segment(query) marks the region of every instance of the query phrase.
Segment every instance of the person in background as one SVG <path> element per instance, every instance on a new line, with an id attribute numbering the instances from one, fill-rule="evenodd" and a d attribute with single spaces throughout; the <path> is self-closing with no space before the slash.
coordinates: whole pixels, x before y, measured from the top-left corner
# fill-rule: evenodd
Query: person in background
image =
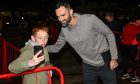
<path id="1" fill-rule="evenodd" d="M 110 11 L 106 11 L 104 14 L 104 16 L 105 22 L 104 20 L 105 23 L 112 32 L 114 33 L 116 41 L 118 52 L 120 61 L 122 61 L 121 58 L 122 60 L 122 55 L 121 57 L 122 53 L 122 49 L 121 38 L 122 34 L 121 33 L 123 28 L 121 26 L 121 22 L 120 24 L 117 18 L 116 19 L 114 12 Z"/>
<path id="2" fill-rule="evenodd" d="M 118 27 L 118 24 L 116 20 L 115 19 L 114 13 L 112 12 L 105 12 L 105 24 L 111 29 L 109 30 L 116 31 Z"/>
<path id="3" fill-rule="evenodd" d="M 139 78 L 137 74 L 137 70 L 138 66 L 137 67 L 139 59 L 138 50 L 138 43 L 139 45 L 137 38 L 136 40 L 136 35 L 139 33 L 140 29 L 140 17 L 134 17 L 132 21 L 125 25 L 127 26 L 124 27 L 122 39 L 123 47 L 123 59 L 122 63 L 123 65 L 123 70 L 122 79 L 125 79 L 130 78 L 131 82 L 140 82 Z"/>
<path id="4" fill-rule="evenodd" d="M 42 25 L 37 25 L 33 27 L 32 32 L 31 39 L 28 40 L 23 48 L 20 49 L 21 55 L 20 53 L 19 57 L 12 62 L 10 63 L 8 67 L 10 72 L 15 73 L 17 74 L 28 70 L 32 70 L 36 68 L 43 67 L 49 65 L 47 66 L 51 65 L 49 61 L 49 57 L 48 52 L 46 48 L 44 48 L 46 46 L 48 39 L 48 27 L 45 27 L 47 26 L 40 24 Z M 34 73 L 25 75 L 23 80 L 24 82 L 24 84 L 36 84 L 37 81 L 37 84 L 48 84 L 47 75 L 48 72 L 47 71 L 43 71 L 43 72 Z M 34 54 L 34 46 L 38 46 L 37 45 L 44 47 L 43 48 L 43 50 L 41 50 L 36 54 Z M 38 56 L 43 52 L 44 54 L 39 57 Z"/>
<path id="5" fill-rule="evenodd" d="M 117 50 L 116 46 L 115 39 L 113 32 L 96 16 L 92 14 L 82 14 L 74 13 L 72 8 L 71 8 L 70 4 L 64 1 L 59 1 L 56 6 L 55 12 L 58 19 L 62 26 L 62 28 L 59 36 L 56 42 L 52 45 L 47 45 L 46 47 L 50 53 L 55 53 L 59 52 L 66 43 L 67 42 L 70 44 L 83 60 L 82 66 L 83 76 L 83 84 L 96 84 L 97 80 L 98 76 L 99 77 L 103 80 L 104 84 L 117 84 L 116 77 L 116 73 L 115 69 L 116 69 L 118 65 L 118 60 L 117 62 L 118 56 Z"/>

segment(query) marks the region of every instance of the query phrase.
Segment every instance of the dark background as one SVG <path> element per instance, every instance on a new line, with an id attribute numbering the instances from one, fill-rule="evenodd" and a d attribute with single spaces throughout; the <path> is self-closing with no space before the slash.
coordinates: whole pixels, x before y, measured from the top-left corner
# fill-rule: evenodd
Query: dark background
<path id="1" fill-rule="evenodd" d="M 51 8 L 54 8 L 55 4 L 60 0 L 0 0 L 0 9 L 3 10 L 15 10 L 19 8 L 23 9 L 23 10 L 27 9 L 28 10 L 33 9 L 40 10 L 40 9 L 49 11 L 53 9 Z M 118 4 L 118 7 L 125 7 L 130 6 L 128 7 L 132 6 L 135 7 L 139 5 L 140 4 L 140 0 L 64 0 L 69 2 L 71 3 L 73 7 L 80 7 L 86 5 L 88 4 L 86 3 L 94 3 L 98 5 L 100 5 L 108 3 L 114 3 Z"/>

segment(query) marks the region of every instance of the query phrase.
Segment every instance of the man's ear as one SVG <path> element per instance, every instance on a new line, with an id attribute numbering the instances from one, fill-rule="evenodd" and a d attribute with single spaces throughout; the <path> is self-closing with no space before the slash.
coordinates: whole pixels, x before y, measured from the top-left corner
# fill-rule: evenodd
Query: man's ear
<path id="1" fill-rule="evenodd" d="M 73 9 L 70 9 L 70 15 L 73 15 Z"/>
<path id="2" fill-rule="evenodd" d="M 33 35 L 31 35 L 31 40 L 34 41 L 35 41 L 35 39 Z"/>

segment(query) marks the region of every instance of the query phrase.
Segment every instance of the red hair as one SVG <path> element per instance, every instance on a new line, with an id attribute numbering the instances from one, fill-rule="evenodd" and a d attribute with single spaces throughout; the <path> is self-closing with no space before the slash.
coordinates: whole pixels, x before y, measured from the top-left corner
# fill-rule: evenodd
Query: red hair
<path id="1" fill-rule="evenodd" d="M 37 25 L 33 27 L 32 31 L 32 35 L 35 35 L 39 30 L 46 31 L 44 32 L 49 33 L 48 27 L 46 25 L 40 24 L 42 25 Z"/>

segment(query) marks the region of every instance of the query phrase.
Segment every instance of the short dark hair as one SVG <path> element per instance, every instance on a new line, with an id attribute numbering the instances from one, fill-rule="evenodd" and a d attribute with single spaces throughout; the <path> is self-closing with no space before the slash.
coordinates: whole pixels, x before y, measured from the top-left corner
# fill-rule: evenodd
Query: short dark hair
<path id="1" fill-rule="evenodd" d="M 107 13 L 106 11 L 104 15 L 107 16 L 112 16 L 110 17 L 114 16 L 114 13 L 109 11 L 107 11 Z"/>
<path id="2" fill-rule="evenodd" d="M 71 9 L 71 6 L 68 2 L 64 1 L 60 1 L 56 4 L 56 8 L 54 9 L 57 9 L 61 7 L 62 6 L 63 6 L 67 9 Z"/>

